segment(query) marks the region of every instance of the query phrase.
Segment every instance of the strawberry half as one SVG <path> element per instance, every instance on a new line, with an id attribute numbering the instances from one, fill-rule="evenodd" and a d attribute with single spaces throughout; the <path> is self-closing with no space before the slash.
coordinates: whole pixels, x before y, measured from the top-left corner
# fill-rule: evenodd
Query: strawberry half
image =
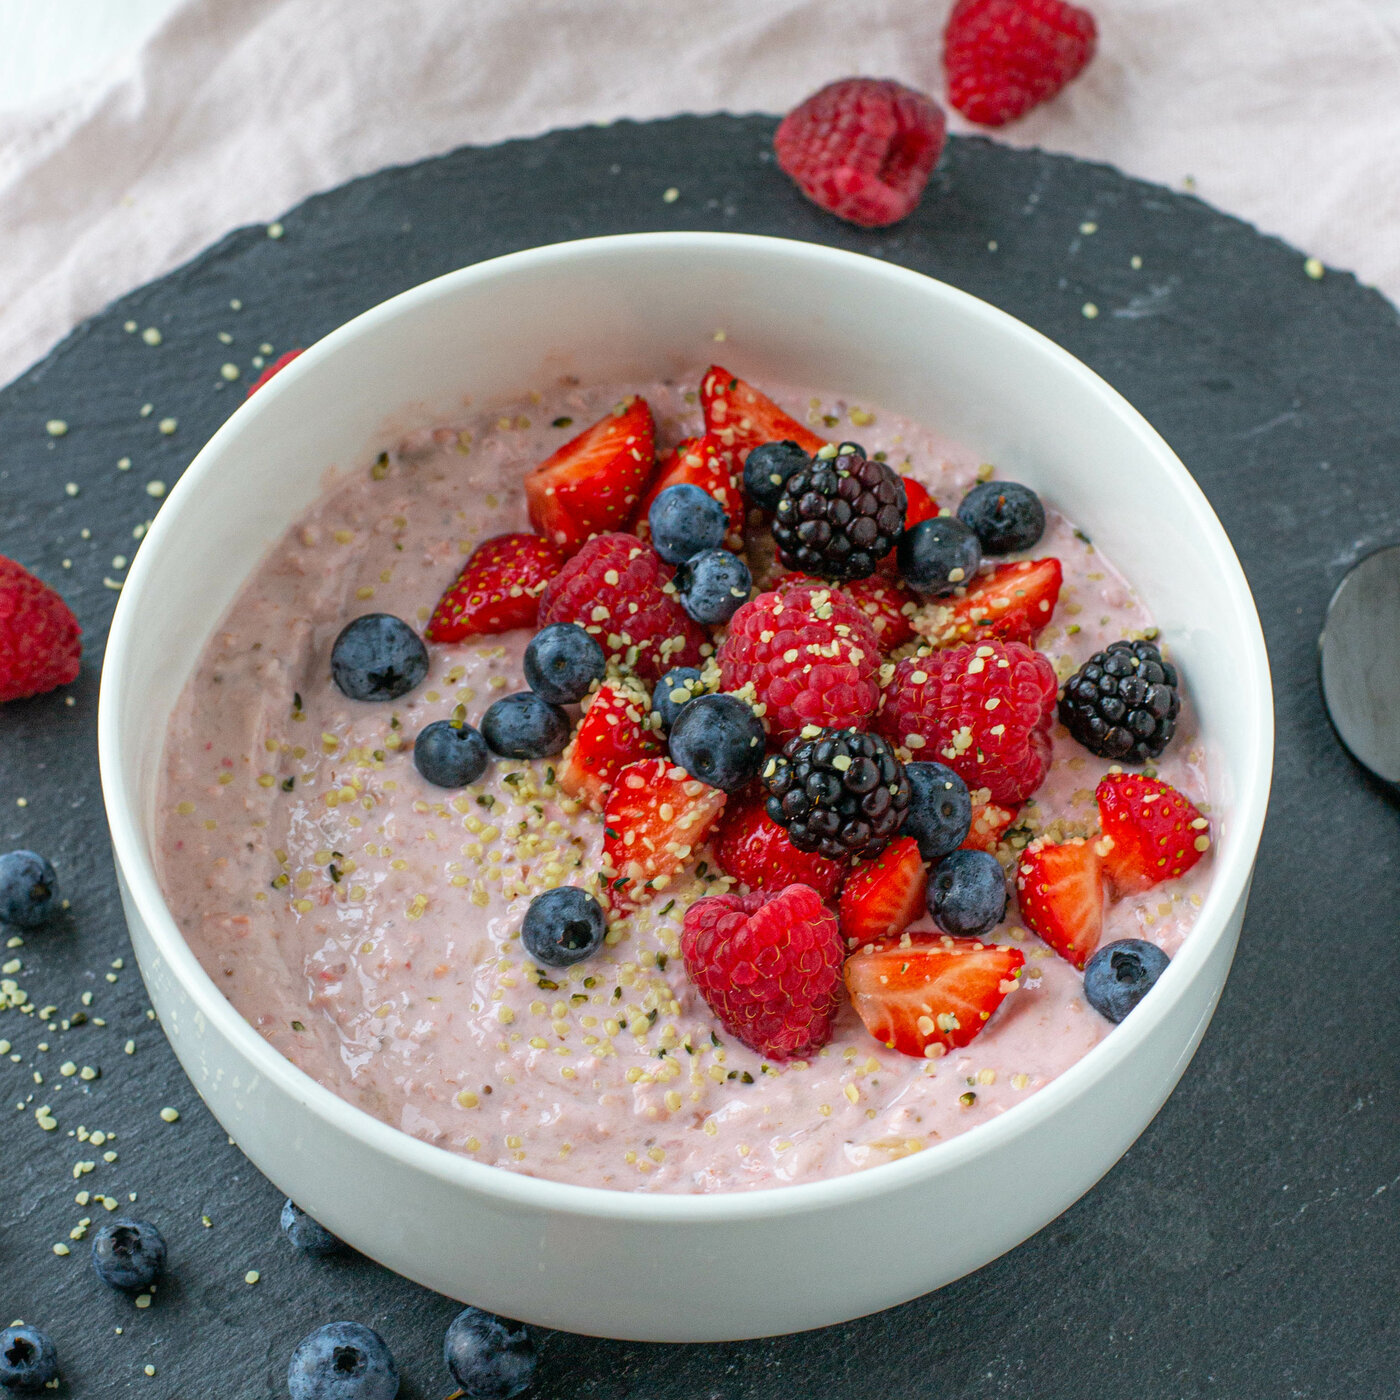
<path id="1" fill-rule="evenodd" d="M 1060 560 L 1048 557 L 1002 564 L 975 578 L 968 586 L 965 594 L 951 601 L 949 631 L 938 639 L 941 645 L 975 642 L 987 636 L 1033 644 L 1040 631 L 1050 622 L 1064 580 Z"/>
<path id="2" fill-rule="evenodd" d="M 736 469 L 734 452 L 708 434 L 703 437 L 685 439 L 660 461 L 656 478 L 638 506 L 634 518 L 633 530 L 642 540 L 649 540 L 648 514 L 653 503 L 662 490 L 677 484 L 693 484 L 713 496 L 726 510 L 729 526 L 724 546 L 732 550 L 742 550 L 745 509 L 740 472 Z"/>
<path id="3" fill-rule="evenodd" d="M 843 888 L 839 905 L 840 928 L 849 948 L 854 948 L 897 936 L 926 912 L 927 871 L 914 838 L 904 837 L 893 842 L 872 862 L 862 865 L 851 874 Z"/>
<path id="4" fill-rule="evenodd" d="M 762 795 L 751 795 L 728 806 L 714 842 L 716 861 L 722 870 L 751 891 L 778 892 L 793 884 L 807 885 L 828 903 L 833 899 L 847 875 L 847 863 L 829 859 L 816 852 L 802 852 L 793 845 L 785 829 L 769 816 Z"/>
<path id="5" fill-rule="evenodd" d="M 663 757 L 634 762 L 621 769 L 604 806 L 604 858 L 608 897 L 614 911 L 625 912 L 649 900 L 695 854 L 719 819 L 725 804 L 725 793 L 695 779 Z"/>
<path id="6" fill-rule="evenodd" d="M 701 399 L 707 433 L 732 450 L 741 467 L 751 449 L 765 442 L 791 440 L 811 455 L 825 445 L 825 441 L 782 410 L 768 398 L 720 366 L 712 364 L 701 379 Z"/>
<path id="7" fill-rule="evenodd" d="M 537 531 L 559 546 L 567 558 L 577 551 L 590 536 L 622 528 L 631 517 L 650 480 L 655 467 L 654 426 L 650 408 L 644 399 L 631 395 L 606 416 L 570 440 L 531 471 L 524 479 L 530 521 Z"/>
<path id="8" fill-rule="evenodd" d="M 600 812 L 620 770 L 627 765 L 660 752 L 660 742 L 647 723 L 651 703 L 644 687 L 632 681 L 605 681 L 587 704 L 586 710 L 558 765 L 557 784 L 562 791 Z"/>
<path id="9" fill-rule="evenodd" d="M 1026 958 L 1018 949 L 932 933 L 907 934 L 881 941 L 852 953 L 845 963 L 844 977 L 854 1007 L 870 1034 L 888 1047 L 917 1058 L 934 1058 L 972 1042 L 1016 985 Z"/>
<path id="10" fill-rule="evenodd" d="M 1051 844 L 1042 838 L 1031 843 L 1021 857 L 1016 882 L 1021 916 L 1027 927 L 1081 972 L 1101 938 L 1104 913 L 1103 864 L 1100 840 L 1075 839 L 1061 844 Z"/>
<path id="11" fill-rule="evenodd" d="M 1210 844 L 1209 823 L 1185 796 L 1165 782 L 1136 773 L 1120 772 L 1106 775 L 1095 792 L 1104 835 L 1112 839 L 1103 857 L 1104 872 L 1119 894 L 1134 893 L 1182 875 L 1193 867 Z"/>
<path id="12" fill-rule="evenodd" d="M 939 508 L 937 502 L 920 482 L 910 477 L 900 477 L 906 492 L 906 506 L 905 527 L 906 531 L 922 521 L 938 516 Z M 891 575 L 899 575 L 895 548 L 891 550 L 880 563 L 880 572 Z"/>
<path id="13" fill-rule="evenodd" d="M 994 854 L 1006 832 L 1015 821 L 1020 809 L 1019 805 L 1008 807 L 989 802 L 973 804 L 969 833 L 963 844 L 963 848 L 981 850 Z"/>
<path id="14" fill-rule="evenodd" d="M 436 606 L 425 633 L 428 642 L 453 643 L 475 635 L 488 635 L 536 625 L 541 592 L 563 567 L 564 559 L 558 548 L 540 536 L 527 533 L 511 533 L 490 538 L 478 546 Z"/>

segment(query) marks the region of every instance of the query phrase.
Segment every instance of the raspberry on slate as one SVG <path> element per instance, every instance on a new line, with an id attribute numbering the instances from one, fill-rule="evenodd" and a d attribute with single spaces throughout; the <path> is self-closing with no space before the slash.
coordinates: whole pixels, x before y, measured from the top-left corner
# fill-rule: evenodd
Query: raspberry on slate
<path id="1" fill-rule="evenodd" d="M 539 621 L 541 627 L 556 622 L 576 622 L 599 641 L 611 662 L 651 683 L 672 667 L 699 664 L 707 636 L 703 628 L 686 614 L 670 585 L 673 571 L 633 535 L 616 533 L 597 536 L 582 547 L 547 586 L 540 598 Z"/>
<path id="2" fill-rule="evenodd" d="M 1141 764 L 1160 755 L 1173 736 L 1180 707 L 1176 667 L 1163 660 L 1156 646 L 1148 641 L 1118 641 L 1090 657 L 1066 683 L 1059 705 L 1059 717 L 1075 740 L 1095 754 L 1118 761 Z"/>
<path id="3" fill-rule="evenodd" d="M 752 684 L 754 700 L 765 707 L 762 716 L 772 739 L 780 742 L 805 726 L 848 727 L 865 725 L 879 699 L 876 678 L 880 660 L 878 643 L 866 617 L 838 589 L 816 584 L 760 594 L 737 610 L 718 653 L 722 689 L 738 692 Z"/>
<path id="4" fill-rule="evenodd" d="M 837 1006 L 844 950 L 836 919 L 814 890 L 796 883 L 777 893 L 729 894 L 699 899 L 687 910 L 680 942 L 688 975 L 726 1031 L 757 1052 L 776 1061 L 815 1052 L 830 1039 Z"/>
<path id="5" fill-rule="evenodd" d="M 840 80 L 823 87 L 787 114 L 773 137 L 779 164 L 811 201 L 839 217 L 865 227 L 881 227 L 904 219 L 917 205 L 945 144 L 946 124 L 942 109 L 929 96 L 893 81 L 859 77 Z"/>
<path id="6" fill-rule="evenodd" d="M 735 463 L 743 463 L 753 448 L 768 442 L 792 441 L 810 455 L 826 445 L 825 440 L 781 410 L 773 401 L 721 366 L 711 365 L 702 377 L 700 391 L 707 436 L 733 452 Z"/>
<path id="7" fill-rule="evenodd" d="M 249 398 L 267 384 L 270 380 L 303 352 L 302 348 L 295 348 L 285 352 L 264 368 L 255 380 L 250 383 L 245 394 L 245 398 Z"/>
<path id="8" fill-rule="evenodd" d="M 826 456 L 821 453 L 783 482 L 771 528 L 784 566 L 836 582 L 870 577 L 905 529 L 906 497 L 902 481 L 890 467 L 851 450 Z"/>
<path id="9" fill-rule="evenodd" d="M 881 737 L 851 729 L 826 729 L 809 736 L 806 729 L 788 741 L 780 754 L 769 759 L 762 776 L 769 793 L 768 814 L 788 831 L 790 839 L 800 850 L 817 851 L 831 859 L 878 853 L 900 831 L 911 801 L 910 783 L 889 744 Z"/>
<path id="10" fill-rule="evenodd" d="M 962 777 L 970 789 L 987 788 L 992 801 L 1006 806 L 1022 802 L 1040 786 L 1049 770 L 1051 758 L 1050 730 L 1054 716 L 1057 679 L 1047 658 L 1022 643 L 989 640 L 979 645 L 967 645 L 899 661 L 884 691 L 874 729 L 919 757 L 944 762 Z"/>
<path id="11" fill-rule="evenodd" d="M 778 892 L 794 883 L 813 888 L 824 901 L 832 900 L 847 876 L 847 861 L 831 860 L 816 852 L 801 851 L 793 845 L 786 830 L 768 815 L 764 795 L 749 795 L 732 801 L 716 834 L 714 848 L 717 865 L 749 891 Z"/>
<path id="12" fill-rule="evenodd" d="M 944 59 L 949 103 L 972 122 L 995 127 L 1016 119 L 1053 96 L 1082 71 L 1096 51 L 1097 26 L 1090 12 L 1061 0 L 958 0 L 948 18 L 944 34 Z"/>
<path id="13" fill-rule="evenodd" d="M 541 536 L 529 533 L 508 533 L 486 539 L 467 560 L 456 580 L 441 596 L 424 634 L 429 642 L 454 643 L 476 635 L 495 634 L 519 628 L 536 626 L 541 592 L 563 566 L 564 557 L 557 547 Z"/>
<path id="14" fill-rule="evenodd" d="M 1104 871 L 1117 892 L 1124 894 L 1142 890 L 1184 874 L 1196 864 L 1210 845 L 1209 822 L 1177 789 L 1159 780 L 1137 773 L 1118 772 L 1107 775 L 1099 784 L 1095 794 L 1103 833 L 1112 843 L 1103 856 Z"/>
<path id="15" fill-rule="evenodd" d="M 13 560 L 0 555 L 0 702 L 30 697 L 72 682 L 78 676 L 81 654 L 81 627 L 59 594 Z"/>

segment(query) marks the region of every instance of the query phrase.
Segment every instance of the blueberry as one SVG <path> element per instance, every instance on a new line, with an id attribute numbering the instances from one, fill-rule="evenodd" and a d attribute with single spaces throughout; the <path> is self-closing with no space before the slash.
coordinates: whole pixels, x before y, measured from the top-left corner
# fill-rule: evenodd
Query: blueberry
<path id="1" fill-rule="evenodd" d="M 46 922 L 53 912 L 57 890 L 57 878 L 53 867 L 47 859 L 31 851 L 19 850 L 0 855 L 0 921 L 23 928 L 35 928 Z"/>
<path id="2" fill-rule="evenodd" d="M 722 505 L 706 491 L 690 483 L 682 483 L 668 487 L 659 493 L 648 514 L 652 545 L 657 554 L 668 563 L 679 564 L 700 551 L 717 548 L 724 540 L 728 527 L 727 513 Z"/>
<path id="3" fill-rule="evenodd" d="M 287 1382 L 291 1400 L 394 1400 L 399 1391 L 399 1374 L 393 1357 L 381 1336 L 374 1330 L 356 1322 L 340 1321 L 323 1325 L 303 1338 L 295 1349 L 288 1367 Z"/>
<path id="4" fill-rule="evenodd" d="M 699 696 L 685 705 L 672 727 L 669 739 L 669 752 L 672 760 L 697 779 L 726 792 L 736 791 L 757 776 L 765 758 L 765 730 L 750 706 L 736 696 L 722 693 Z"/>
<path id="5" fill-rule="evenodd" d="M 678 667 L 669 672 L 656 684 L 652 696 L 652 710 L 660 716 L 663 730 L 669 732 L 684 705 L 697 696 L 705 693 L 705 686 L 700 671 L 693 667 Z"/>
<path id="6" fill-rule="evenodd" d="M 1007 901 L 1006 879 L 1000 863 L 988 852 L 969 849 L 956 849 L 942 859 L 934 869 L 927 888 L 927 905 L 938 926 L 946 933 L 954 935 L 981 935 L 994 927 L 1004 918 Z"/>
<path id="7" fill-rule="evenodd" d="M 295 1204 L 291 1199 L 287 1199 L 281 1211 L 280 1226 L 284 1235 L 297 1250 L 308 1255 L 319 1257 L 330 1255 L 343 1249 L 343 1242 Z"/>
<path id="8" fill-rule="evenodd" d="M 897 546 L 896 559 L 900 574 L 908 585 L 919 593 L 935 596 L 948 596 L 958 587 L 971 581 L 981 563 L 981 547 L 975 532 L 956 517 L 940 516 L 919 522 L 900 536 Z"/>
<path id="9" fill-rule="evenodd" d="M 532 638 L 525 651 L 523 665 L 525 680 L 532 690 L 548 703 L 561 705 L 577 702 L 585 696 L 594 682 L 603 680 L 606 670 L 606 657 L 599 643 L 581 627 L 573 623 L 556 623 L 544 627 Z"/>
<path id="10" fill-rule="evenodd" d="M 482 719 L 481 732 L 490 749 L 501 756 L 525 759 L 539 758 L 559 754 L 569 739 L 570 723 L 565 711 L 530 692 L 520 692 L 501 698 L 489 707 Z"/>
<path id="11" fill-rule="evenodd" d="M 606 916 L 599 902 L 584 890 L 573 886 L 560 886 L 537 896 L 531 903 L 523 919 L 521 936 L 524 948 L 537 962 L 549 967 L 566 967 L 584 960 L 596 953 L 602 945 L 607 928 Z"/>
<path id="12" fill-rule="evenodd" d="M 473 1400 L 509 1400 L 529 1388 L 538 1362 L 533 1338 L 526 1325 L 469 1306 L 454 1318 L 447 1330 L 444 1342 L 444 1360 L 453 1379 Z"/>
<path id="13" fill-rule="evenodd" d="M 976 533 L 985 554 L 1006 554 L 1030 549 L 1039 541 L 1045 529 L 1046 519 L 1043 506 L 1037 495 L 1027 487 L 1015 482 L 989 481 L 974 486 L 962 500 L 957 513 L 958 518 Z"/>
<path id="14" fill-rule="evenodd" d="M 166 1245 L 159 1231 L 151 1223 L 129 1218 L 118 1218 L 102 1223 L 94 1233 L 91 1249 L 94 1270 L 103 1282 L 116 1289 L 136 1291 L 149 1287 L 163 1270 L 166 1259 Z"/>
<path id="15" fill-rule="evenodd" d="M 754 504 L 771 513 L 775 511 L 785 483 L 790 476 L 810 463 L 810 458 L 797 443 L 790 441 L 776 441 L 762 444 L 752 449 L 745 460 L 743 476 L 745 493 Z"/>
<path id="16" fill-rule="evenodd" d="M 0 1386 L 15 1392 L 37 1392 L 57 1377 L 58 1365 L 57 1349 L 47 1334 L 36 1328 L 18 1323 L 0 1330 Z"/>
<path id="17" fill-rule="evenodd" d="M 440 720 L 428 725 L 418 734 L 413 747 L 414 765 L 423 778 L 438 787 L 453 789 L 460 788 L 476 781 L 485 771 L 489 757 L 486 745 L 480 733 L 469 725 Z"/>
<path id="18" fill-rule="evenodd" d="M 921 856 L 927 861 L 936 861 L 960 847 L 970 829 L 972 806 L 969 791 L 963 779 L 950 768 L 935 762 L 913 762 L 905 765 L 905 772 L 910 784 L 911 800 L 903 832 L 917 839 Z"/>
<path id="19" fill-rule="evenodd" d="M 364 701 L 390 701 L 407 694 L 423 681 L 429 668 L 428 653 L 423 642 L 408 624 L 396 617 L 383 613 L 364 615 L 347 624 L 336 638 L 331 655 L 332 679 L 347 698 Z"/>
<path id="20" fill-rule="evenodd" d="M 724 549 L 712 549 L 697 553 L 677 567 L 674 582 L 684 610 L 697 622 L 710 625 L 726 623 L 747 599 L 752 588 L 752 578 L 746 563 L 736 555 Z"/>
<path id="21" fill-rule="evenodd" d="M 1104 1017 L 1116 1023 L 1122 1022 L 1155 984 L 1170 962 L 1167 955 L 1153 943 L 1135 939 L 1125 939 L 1104 944 L 1089 960 L 1084 971 L 1084 994 L 1089 1004 Z"/>

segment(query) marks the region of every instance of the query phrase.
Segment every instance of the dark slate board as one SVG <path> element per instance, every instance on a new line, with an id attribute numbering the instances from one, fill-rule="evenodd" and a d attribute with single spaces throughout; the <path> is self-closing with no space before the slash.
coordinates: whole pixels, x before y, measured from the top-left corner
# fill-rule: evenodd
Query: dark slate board
<path id="1" fill-rule="evenodd" d="M 1338 750 L 1319 704 L 1314 643 L 1327 597 L 1350 561 L 1400 537 L 1400 330 L 1393 307 L 1346 275 L 1304 276 L 1303 255 L 1198 202 L 1091 164 L 955 138 L 918 213 L 892 232 L 853 230 L 807 205 L 771 164 L 771 119 L 720 116 L 565 132 L 383 172 L 309 201 L 284 217 L 285 237 L 247 228 L 90 321 L 0 396 L 0 548 L 62 587 L 89 634 L 73 707 L 52 696 L 0 710 L 0 843 L 41 848 L 56 860 L 74 907 L 55 927 L 26 941 L 19 981 L 36 1003 L 106 1019 L 59 1033 L 11 1010 L 0 1022 L 20 1061 L 0 1057 L 0 1103 L 33 1100 L 5 1120 L 0 1215 L 0 1313 L 50 1327 L 62 1351 L 66 1396 L 254 1400 L 283 1394 L 285 1360 L 304 1331 L 339 1316 L 380 1327 L 401 1361 L 405 1400 L 445 1394 L 440 1339 L 455 1306 L 357 1258 L 321 1263 L 296 1257 L 277 1235 L 278 1196 L 208 1118 L 146 1011 L 118 907 L 98 788 L 94 739 L 98 668 L 115 594 L 102 584 L 155 504 L 144 484 L 172 480 L 243 395 L 219 366 L 311 341 L 382 298 L 462 264 L 544 242 L 633 229 L 730 229 L 808 238 L 874 254 L 942 277 L 1028 321 L 1092 365 L 1144 412 L 1196 473 L 1240 550 L 1261 607 L 1275 671 L 1280 727 L 1274 799 L 1238 961 L 1205 1044 L 1164 1112 L 1099 1188 L 1023 1247 L 939 1294 L 821 1334 L 721 1346 L 661 1347 L 549 1335 L 536 1395 L 624 1400 L 784 1400 L 790 1396 L 1183 1400 L 1188 1397 L 1393 1397 L 1399 1388 L 1400 1018 L 1390 957 L 1400 891 L 1394 810 Z M 81 1243 L 63 1260 L 50 1251 L 89 1210 L 73 1204 L 79 1186 L 113 1195 L 159 1223 L 172 1246 L 172 1278 L 144 1313 L 94 1282 Z M 80 1124 L 118 1133 L 116 1164 L 67 1135 Z M 102 1069 L 94 1083 L 57 1074 L 64 1059 Z M 155 349 L 122 328 L 129 319 L 164 334 Z M 52 1104 L 60 1129 L 42 1133 L 32 1108 Z M 71 1167 L 80 1158 L 100 1164 L 78 1184 Z M 47 436 L 49 418 L 68 421 L 66 437 Z M 832 1239 L 832 1268 L 852 1242 Z"/>

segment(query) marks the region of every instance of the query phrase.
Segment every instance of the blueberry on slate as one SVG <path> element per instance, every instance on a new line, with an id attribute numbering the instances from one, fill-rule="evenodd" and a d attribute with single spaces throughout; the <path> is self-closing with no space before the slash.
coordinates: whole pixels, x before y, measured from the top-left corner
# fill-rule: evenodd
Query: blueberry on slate
<path id="1" fill-rule="evenodd" d="M 963 499 L 957 511 L 958 518 L 976 533 L 984 553 L 996 555 L 1031 549 L 1042 536 L 1046 522 L 1044 508 L 1037 494 L 1019 483 L 1002 481 L 988 481 L 974 486 Z"/>
<path id="2" fill-rule="evenodd" d="M 98 1277 L 112 1288 L 135 1291 L 149 1287 L 161 1273 L 166 1261 L 166 1245 L 159 1231 L 149 1222 L 128 1218 L 117 1218 L 103 1223 L 94 1232 L 91 1249 L 93 1267 Z"/>
<path id="3" fill-rule="evenodd" d="M 663 728 L 667 733 L 671 729 L 683 706 L 698 695 L 705 693 L 705 687 L 700 671 L 693 667 L 678 667 L 668 672 L 655 686 L 652 696 L 652 710 L 660 716 Z"/>
<path id="4" fill-rule="evenodd" d="M 669 752 L 672 760 L 697 779 L 726 792 L 736 791 L 757 776 L 765 758 L 765 732 L 761 723 L 748 704 L 734 695 L 719 693 L 699 696 L 685 705 L 669 732 Z"/>
<path id="5" fill-rule="evenodd" d="M 435 786 L 452 789 L 463 787 L 476 781 L 485 771 L 489 757 L 485 741 L 477 730 L 466 724 L 457 725 L 447 720 L 439 720 L 425 727 L 416 738 L 413 749 L 414 764 L 420 774 Z"/>
<path id="6" fill-rule="evenodd" d="M 524 652 L 523 669 L 526 682 L 535 693 L 548 702 L 561 705 L 577 702 L 585 696 L 594 682 L 603 680 L 606 670 L 606 657 L 599 643 L 576 623 L 555 623 L 545 627 L 534 635 Z"/>
<path id="7" fill-rule="evenodd" d="M 970 849 L 955 849 L 934 868 L 927 889 L 927 906 L 939 928 L 947 934 L 973 936 L 984 933 L 997 925 L 1004 917 L 1007 901 L 1006 879 L 1000 863 L 988 852 Z"/>
<path id="8" fill-rule="evenodd" d="M 429 668 L 429 657 L 424 643 L 406 622 L 387 614 L 377 613 L 362 616 L 345 625 L 333 644 L 331 659 L 332 679 L 347 698 L 364 701 L 389 701 L 405 695 L 423 681 Z"/>
<path id="9" fill-rule="evenodd" d="M 956 517 L 940 516 L 919 522 L 901 535 L 897 545 L 896 560 L 900 575 L 909 586 L 921 594 L 944 597 L 972 580 L 981 562 L 981 547 L 976 533 Z"/>
<path id="10" fill-rule="evenodd" d="M 47 859 L 31 851 L 19 850 L 0 855 L 0 921 L 23 928 L 35 928 L 47 921 L 54 909 L 57 891 L 57 878 L 53 867 Z"/>
<path id="11" fill-rule="evenodd" d="M 340 1321 L 326 1324 L 304 1337 L 294 1350 L 288 1369 L 287 1382 L 291 1400 L 394 1400 L 399 1391 L 399 1374 L 393 1357 L 381 1336 L 374 1330 L 356 1322 Z"/>
<path id="12" fill-rule="evenodd" d="M 537 1362 L 535 1343 L 526 1325 L 468 1306 L 449 1324 L 444 1341 L 444 1360 L 453 1379 L 473 1400 L 509 1400 L 527 1390 L 533 1380 Z"/>
<path id="13" fill-rule="evenodd" d="M 518 692 L 496 701 L 488 708 L 481 722 L 481 733 L 490 749 L 501 756 L 525 759 L 540 758 L 560 753 L 569 739 L 570 720 L 563 709 L 544 700 L 531 692 Z"/>
<path id="14" fill-rule="evenodd" d="M 39 1391 L 57 1376 L 58 1366 L 57 1350 L 48 1335 L 35 1327 L 18 1323 L 0 1330 L 0 1386 L 13 1392 L 26 1393 Z"/>
<path id="15" fill-rule="evenodd" d="M 674 583 L 685 611 L 695 620 L 703 624 L 717 625 L 727 622 L 747 599 L 752 588 L 752 578 L 746 563 L 736 555 L 724 549 L 711 549 L 695 554 L 677 567 Z"/>
<path id="16" fill-rule="evenodd" d="M 1119 1024 L 1155 984 L 1170 962 L 1167 955 L 1155 945 L 1143 940 L 1125 939 L 1105 944 L 1089 960 L 1084 971 L 1084 990 L 1086 999 L 1093 1008 L 1109 1020 Z"/>
<path id="17" fill-rule="evenodd" d="M 771 513 L 775 511 L 786 480 L 797 471 L 809 464 L 810 458 L 797 443 L 785 440 L 765 443 L 753 448 L 745 460 L 743 478 L 745 493 L 754 504 Z"/>
<path id="18" fill-rule="evenodd" d="M 330 1255 L 343 1249 L 343 1242 L 294 1203 L 291 1199 L 287 1199 L 281 1211 L 280 1226 L 284 1235 L 297 1250 L 308 1255 L 319 1257 Z"/>
<path id="19" fill-rule="evenodd" d="M 904 765 L 911 791 L 911 800 L 903 831 L 917 840 L 922 859 L 935 862 L 962 845 L 970 829 L 972 806 L 969 791 L 965 782 L 956 772 L 942 764 L 934 762 L 912 762 Z"/>
<path id="20" fill-rule="evenodd" d="M 601 948 L 607 929 L 606 916 L 599 902 L 584 890 L 573 886 L 559 886 L 538 896 L 531 902 L 522 922 L 522 944 L 531 957 L 541 964 L 552 967 L 566 967 L 587 959 Z"/>
<path id="21" fill-rule="evenodd" d="M 648 516 L 652 545 L 657 554 L 668 563 L 678 564 L 702 550 L 717 548 L 724 540 L 728 527 L 727 513 L 722 505 L 710 494 L 694 484 L 682 483 L 665 488 L 652 504 Z"/>

